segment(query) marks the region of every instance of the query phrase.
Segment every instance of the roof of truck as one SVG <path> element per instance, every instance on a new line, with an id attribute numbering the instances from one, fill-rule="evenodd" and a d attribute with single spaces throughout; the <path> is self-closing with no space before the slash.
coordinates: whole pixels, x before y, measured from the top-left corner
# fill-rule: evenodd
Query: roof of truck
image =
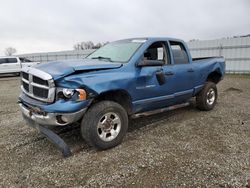
<path id="1" fill-rule="evenodd" d="M 147 41 L 152 41 L 150 42 L 155 41 L 170 41 L 168 40 L 173 41 L 184 42 L 183 40 L 175 38 L 167 37 L 137 37 L 135 38 L 130 38 L 118 40 L 117 41 L 131 40 L 132 42 L 132 40 L 137 41 L 142 41 L 146 42 Z M 116 42 L 115 40 L 114 42 Z"/>

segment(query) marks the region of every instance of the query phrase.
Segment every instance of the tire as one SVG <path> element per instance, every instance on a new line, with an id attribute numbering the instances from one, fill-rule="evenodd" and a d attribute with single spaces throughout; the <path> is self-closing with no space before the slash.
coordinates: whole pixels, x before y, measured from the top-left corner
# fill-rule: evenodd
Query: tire
<path id="1" fill-rule="evenodd" d="M 204 87 L 198 95 L 196 96 L 196 100 L 197 108 L 204 111 L 208 111 L 213 109 L 217 101 L 217 97 L 218 97 L 216 84 L 212 82 L 206 82 Z"/>
<path id="2" fill-rule="evenodd" d="M 86 113 L 83 118 L 81 124 L 81 134 L 83 138 L 87 143 L 89 145 L 101 150 L 109 149 L 118 145 L 121 143 L 127 131 L 128 127 L 128 117 L 127 113 L 123 107 L 119 104 L 111 101 L 100 101 L 92 106 Z"/>

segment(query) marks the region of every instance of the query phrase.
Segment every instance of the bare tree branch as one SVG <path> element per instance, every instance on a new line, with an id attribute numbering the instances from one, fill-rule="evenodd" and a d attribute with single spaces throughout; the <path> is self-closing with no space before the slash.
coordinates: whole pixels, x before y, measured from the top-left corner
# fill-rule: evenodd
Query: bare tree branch
<path id="1" fill-rule="evenodd" d="M 110 42 L 100 43 L 100 42 L 96 44 L 95 45 L 92 41 L 88 41 L 86 42 L 79 42 L 77 43 L 73 46 L 74 50 L 78 50 L 93 49 L 97 49 L 103 46 L 108 43 Z"/>
<path id="2" fill-rule="evenodd" d="M 6 48 L 4 53 L 5 53 L 6 56 L 11 56 L 18 51 L 16 49 L 12 47 L 7 47 L 9 48 Z"/>

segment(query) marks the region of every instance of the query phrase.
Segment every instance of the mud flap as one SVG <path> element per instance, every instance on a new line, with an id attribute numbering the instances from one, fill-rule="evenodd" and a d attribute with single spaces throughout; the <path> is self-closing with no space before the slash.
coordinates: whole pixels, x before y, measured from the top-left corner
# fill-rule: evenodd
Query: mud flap
<path id="1" fill-rule="evenodd" d="M 38 125 L 38 128 L 41 133 L 42 134 L 51 142 L 62 152 L 63 156 L 64 157 L 68 157 L 72 155 L 72 154 L 69 147 L 64 141 L 61 137 L 48 128 L 44 127 L 40 125 Z"/>

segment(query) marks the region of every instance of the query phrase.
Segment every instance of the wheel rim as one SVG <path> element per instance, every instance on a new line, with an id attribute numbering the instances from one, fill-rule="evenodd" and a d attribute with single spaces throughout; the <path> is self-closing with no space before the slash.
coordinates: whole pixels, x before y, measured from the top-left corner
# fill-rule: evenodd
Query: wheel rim
<path id="1" fill-rule="evenodd" d="M 106 142 L 114 140 L 118 135 L 120 133 L 121 127 L 121 120 L 119 116 L 115 113 L 114 112 L 110 112 L 105 114 L 99 119 L 97 129 L 97 133 L 100 139 Z"/>
<path id="2" fill-rule="evenodd" d="M 207 102 L 210 106 L 211 105 L 215 102 L 216 94 L 214 89 L 212 88 L 211 87 L 207 93 Z"/>

